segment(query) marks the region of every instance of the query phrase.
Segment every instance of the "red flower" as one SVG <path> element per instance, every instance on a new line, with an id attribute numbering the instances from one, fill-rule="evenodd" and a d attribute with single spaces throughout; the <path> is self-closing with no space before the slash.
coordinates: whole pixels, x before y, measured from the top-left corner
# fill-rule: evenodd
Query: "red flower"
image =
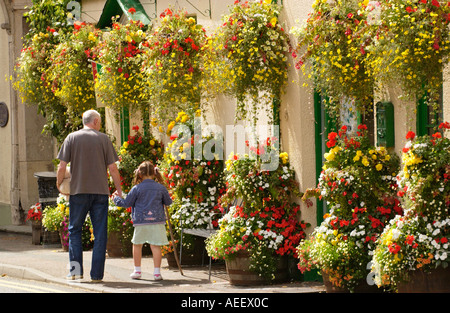
<path id="1" fill-rule="evenodd" d="M 450 123 L 448 122 L 444 122 L 440 124 L 439 126 L 440 130 L 441 128 L 450 129 Z"/>
<path id="2" fill-rule="evenodd" d="M 436 139 L 441 138 L 442 138 L 442 137 L 441 133 L 437 132 L 431 136 Z"/>
<path id="3" fill-rule="evenodd" d="M 392 254 L 396 254 L 400 251 L 401 247 L 395 243 L 391 244 L 389 246 L 389 252 L 394 253 Z"/>
<path id="4" fill-rule="evenodd" d="M 406 239 L 405 243 L 409 245 L 413 245 L 412 244 L 414 240 L 414 236 L 412 235 L 408 235 Z"/>
<path id="5" fill-rule="evenodd" d="M 413 131 L 409 131 L 406 136 L 406 139 L 409 140 L 413 140 L 415 137 L 415 133 Z"/>
<path id="6" fill-rule="evenodd" d="M 136 13 L 136 9 L 135 8 L 131 8 L 127 11 L 132 14 Z"/>
<path id="7" fill-rule="evenodd" d="M 440 5 L 438 1 L 436 0 L 432 0 L 432 5 L 438 7 L 440 7 Z"/>

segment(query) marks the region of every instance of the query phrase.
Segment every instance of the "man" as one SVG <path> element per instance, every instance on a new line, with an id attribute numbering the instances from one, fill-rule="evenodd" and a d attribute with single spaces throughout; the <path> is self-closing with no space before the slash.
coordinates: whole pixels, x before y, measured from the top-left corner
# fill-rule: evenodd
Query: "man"
<path id="1" fill-rule="evenodd" d="M 66 279 L 79 279 L 83 278 L 82 241 L 82 227 L 88 212 L 93 226 L 94 243 L 90 276 L 92 281 L 97 282 L 103 280 L 107 238 L 107 222 L 109 198 L 109 188 L 107 172 L 108 168 L 118 193 L 122 194 L 119 171 L 115 163 L 119 158 L 108 136 L 100 131 L 101 123 L 101 116 L 96 110 L 89 110 L 84 112 L 82 117 L 84 128 L 68 135 L 61 148 L 57 157 L 60 161 L 57 172 L 57 186 L 59 190 L 64 178 L 67 164 L 70 163 L 71 180 L 70 185 L 69 239 L 69 249 L 70 271 Z"/>

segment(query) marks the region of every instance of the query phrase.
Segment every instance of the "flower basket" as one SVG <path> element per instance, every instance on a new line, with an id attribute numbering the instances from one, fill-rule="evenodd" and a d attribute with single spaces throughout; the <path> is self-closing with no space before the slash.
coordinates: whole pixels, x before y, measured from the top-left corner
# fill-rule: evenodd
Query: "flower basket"
<path id="1" fill-rule="evenodd" d="M 133 112 L 138 109 L 144 112 L 143 102 L 148 98 L 144 88 L 144 79 L 141 71 L 144 45 L 147 45 L 147 34 L 144 30 L 144 25 L 139 21 L 130 20 L 127 24 L 123 25 L 113 21 L 113 27 L 105 37 L 98 47 L 98 61 L 102 66 L 100 71 L 96 78 L 95 87 L 97 94 L 102 103 L 108 104 L 112 108 L 118 110 L 125 108 L 130 108 Z"/>
<path id="2" fill-rule="evenodd" d="M 246 258 L 230 264 L 231 274 L 235 274 L 235 266 L 241 266 L 239 270 L 250 271 L 267 283 L 277 279 L 278 257 L 292 255 L 296 256 L 296 246 L 306 236 L 304 230 L 308 226 L 300 220 L 300 206 L 289 199 L 294 196 L 301 195 L 294 177 L 294 173 L 289 164 L 287 153 L 279 153 L 275 148 L 274 143 L 275 139 L 269 138 L 255 147 L 249 146 L 250 151 L 254 151 L 254 158 L 232 154 L 226 162 L 226 167 L 227 192 L 221 197 L 220 201 L 225 207 L 232 204 L 232 199 L 242 199 L 242 205 L 230 205 L 228 212 L 219 221 L 219 230 L 207 239 L 207 250 L 209 255 L 216 259 L 223 259 L 227 262 L 234 259 L 241 252 L 246 252 Z M 278 167 L 272 171 L 261 171 L 262 151 L 274 153 L 271 155 L 279 158 Z"/>
<path id="3" fill-rule="evenodd" d="M 377 243 L 372 260 L 372 271 L 377 285 L 404 292 L 416 292 L 416 286 L 423 292 L 432 292 L 439 289 L 448 288 L 448 282 L 439 288 L 441 276 L 427 273 L 441 273 L 442 277 L 448 277 L 450 228 L 449 208 L 450 204 L 450 186 L 448 182 L 450 177 L 450 139 L 443 137 L 441 132 L 448 131 L 450 127 L 450 123 L 442 123 L 440 127 L 441 131 L 429 136 L 416 137 L 414 133 L 410 131 L 406 136 L 407 142 L 403 150 L 403 169 L 397 177 L 399 185 L 398 195 L 403 198 L 405 210 L 404 216 L 396 216 L 385 228 Z M 438 277 L 436 284 L 432 281 L 433 277 Z M 408 283 L 412 284 L 406 287 Z"/>
<path id="4" fill-rule="evenodd" d="M 322 93 L 329 113 L 338 114 L 344 98 L 355 99 L 357 108 L 362 112 L 373 107 L 373 93 L 375 78 L 371 74 L 368 62 L 367 46 L 371 44 L 374 35 L 367 22 L 369 11 L 364 9 L 367 4 L 368 0 L 362 2 L 354 0 L 335 1 L 319 0 L 313 4 L 313 9 L 303 27 L 294 27 L 291 31 L 298 40 L 297 48 L 292 54 L 296 62 L 296 68 L 301 69 L 308 84 L 314 85 L 314 89 Z"/>
<path id="5" fill-rule="evenodd" d="M 329 213 L 325 214 L 323 222 L 314 230 L 309 239 L 302 242 L 298 247 L 299 263 L 299 268 L 302 272 L 314 269 L 320 270 L 326 274 L 327 281 L 333 285 L 329 290 L 343 290 L 354 292 L 361 286 L 361 281 L 367 284 L 366 279 L 370 271 L 369 263 L 371 259 L 370 251 L 375 248 L 375 242 L 383 231 L 385 225 L 398 214 L 402 214 L 402 209 L 396 195 L 397 187 L 395 175 L 398 171 L 399 161 L 394 154 L 389 153 L 384 147 L 371 147 L 366 131 L 366 125 L 359 125 L 358 130 L 358 137 L 348 138 L 345 125 L 338 133 L 330 133 L 327 145 L 331 150 L 325 155 L 324 169 L 320 175 L 318 187 L 306 191 L 304 198 L 314 197 L 326 200 L 329 206 Z"/>
<path id="6" fill-rule="evenodd" d="M 170 9 L 166 9 L 160 16 L 159 24 L 149 38 L 146 58 L 144 62 L 144 76 L 147 82 L 145 88 L 148 93 L 152 109 L 159 120 L 165 123 L 173 119 L 176 112 L 180 111 L 199 110 L 202 93 L 203 63 L 209 52 L 204 49 L 206 38 L 205 30 L 202 26 L 197 24 L 193 17 L 189 17 L 185 11 L 179 10 L 174 12 Z"/>
<path id="7" fill-rule="evenodd" d="M 258 110 L 266 110 L 269 117 L 273 117 L 277 108 L 272 109 L 274 99 L 280 99 L 287 81 L 287 54 L 290 48 L 288 36 L 279 22 L 278 17 L 281 10 L 280 6 L 269 0 L 263 1 L 248 1 L 242 2 L 236 1 L 230 8 L 230 13 L 222 18 L 223 25 L 218 29 L 211 42 L 217 54 L 217 59 L 213 59 L 216 63 L 217 71 L 211 70 L 214 79 L 224 93 L 234 96 L 237 100 L 236 119 L 250 119 L 256 124 Z M 273 121 L 278 125 L 278 117 Z M 248 98 L 250 103 L 245 103 Z"/>
<path id="8" fill-rule="evenodd" d="M 96 104 L 92 66 L 90 61 L 97 58 L 95 51 L 100 40 L 101 34 L 100 30 L 96 29 L 90 24 L 81 23 L 76 25 L 73 33 L 55 47 L 50 57 L 52 63 L 47 70 L 47 80 L 52 87 L 52 91 L 66 109 L 66 114 L 71 122 L 70 125 L 72 130 L 78 129 L 82 125 L 81 114 L 88 109 L 95 108 Z"/>

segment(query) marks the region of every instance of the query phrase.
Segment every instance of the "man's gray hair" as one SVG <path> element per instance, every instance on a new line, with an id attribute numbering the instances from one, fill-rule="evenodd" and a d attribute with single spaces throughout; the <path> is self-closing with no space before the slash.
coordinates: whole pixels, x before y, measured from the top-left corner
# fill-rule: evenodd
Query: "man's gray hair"
<path id="1" fill-rule="evenodd" d="M 101 115 L 95 110 L 87 110 L 89 111 L 85 111 L 82 116 L 83 125 L 88 125 L 93 123 L 96 118 L 101 118 Z"/>

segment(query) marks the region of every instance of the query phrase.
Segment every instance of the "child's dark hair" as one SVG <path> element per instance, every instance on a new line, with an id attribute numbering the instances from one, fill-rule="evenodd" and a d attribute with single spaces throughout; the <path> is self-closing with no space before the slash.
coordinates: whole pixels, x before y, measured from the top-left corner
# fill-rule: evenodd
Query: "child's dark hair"
<path id="1" fill-rule="evenodd" d="M 156 167 L 149 161 L 143 161 L 138 167 L 135 171 L 134 173 L 134 177 L 133 184 L 136 185 L 142 182 L 143 181 L 143 177 L 148 176 L 153 176 L 157 182 L 158 182 L 162 184 L 163 183 L 163 179 L 157 167 Z"/>

